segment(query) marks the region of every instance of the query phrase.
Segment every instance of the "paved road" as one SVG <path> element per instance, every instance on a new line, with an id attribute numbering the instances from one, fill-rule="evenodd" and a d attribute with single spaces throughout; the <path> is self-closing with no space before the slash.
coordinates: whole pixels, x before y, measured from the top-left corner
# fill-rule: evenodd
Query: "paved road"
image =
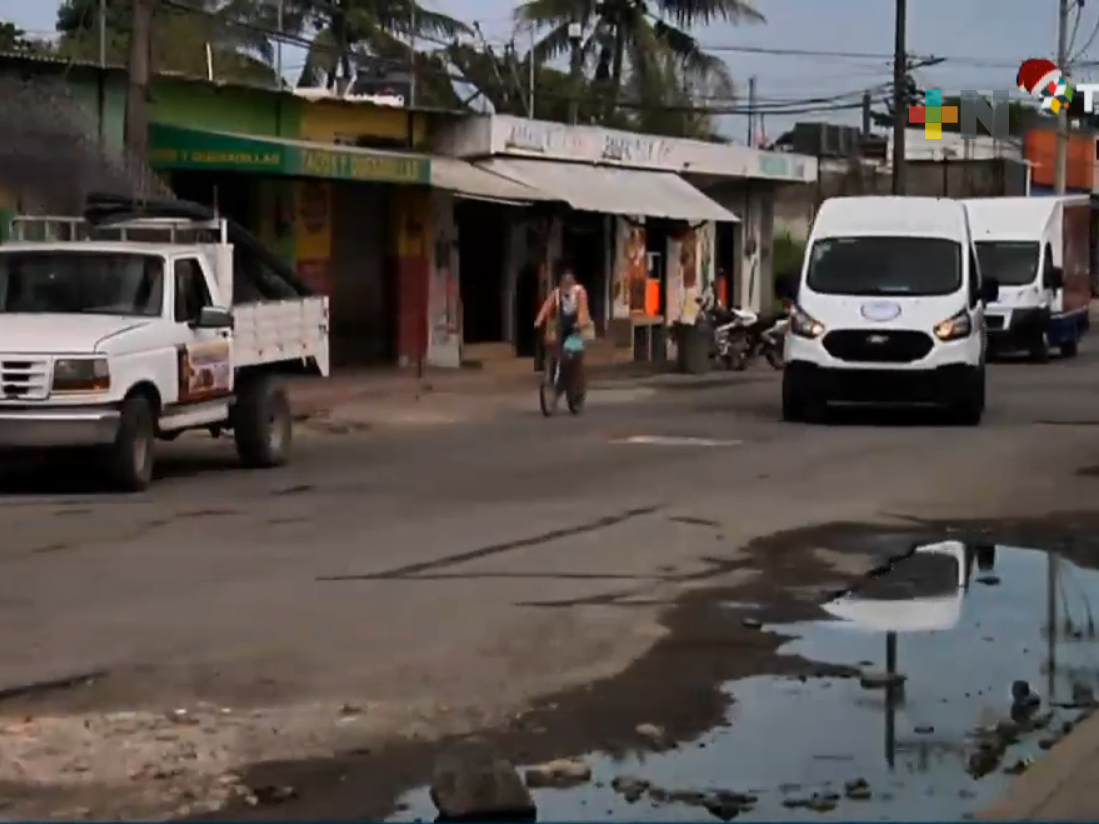
<path id="1" fill-rule="evenodd" d="M 166 447 L 161 481 L 137 498 L 96 495 L 79 465 L 52 474 L 19 466 L 0 475 L 0 687 L 96 671 L 108 673 L 90 685 L 45 698 L 35 715 L 171 709 L 208 701 L 223 714 L 221 738 L 202 723 L 218 749 L 218 770 L 261 757 L 307 756 L 395 734 L 420 736 L 496 723 L 539 695 L 616 674 L 667 633 L 661 610 L 687 589 L 745 582 L 768 566 L 745 548 L 751 539 L 805 525 L 838 521 L 903 525 L 917 519 L 1019 518 L 1093 506 L 1099 481 L 1077 471 L 1099 463 L 1099 353 L 1093 345 L 1071 362 L 996 365 L 991 369 L 987 424 L 978 429 L 951 428 L 908 416 L 845 418 L 828 427 L 780 424 L 777 376 L 762 370 L 727 381 L 682 382 L 650 395 L 625 389 L 594 393 L 587 415 L 543 420 L 533 409 L 491 422 L 340 435 L 303 431 L 292 468 L 255 474 L 236 469 L 230 443 L 195 440 Z M 89 748 L 89 766 L 67 766 L 27 744 L 21 771 L 0 765 L 0 782 L 36 776 L 84 789 L 126 779 L 125 766 L 111 773 L 100 751 Z M 875 558 L 829 555 L 835 576 L 859 572 Z M 122 794 L 106 810 L 164 810 L 163 799 L 132 800 Z M 57 727 L 52 740 L 59 745 L 77 734 Z"/>

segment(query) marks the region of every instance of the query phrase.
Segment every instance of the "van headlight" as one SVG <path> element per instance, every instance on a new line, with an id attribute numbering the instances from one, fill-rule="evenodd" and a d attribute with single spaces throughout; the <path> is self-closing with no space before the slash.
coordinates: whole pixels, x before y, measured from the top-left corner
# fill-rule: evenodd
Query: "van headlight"
<path id="1" fill-rule="evenodd" d="M 936 338 L 943 342 L 959 340 L 970 336 L 973 330 L 973 324 L 967 311 L 963 310 L 936 325 L 934 331 Z"/>
<path id="2" fill-rule="evenodd" d="M 824 325 L 806 313 L 799 307 L 794 307 L 790 316 L 790 329 L 791 333 L 799 337 L 810 339 L 815 339 L 821 337 L 826 331 Z"/>
<path id="3" fill-rule="evenodd" d="M 107 358 L 68 358 L 56 360 L 54 364 L 52 390 L 57 393 L 74 392 L 100 392 L 110 389 L 110 378 Z"/>

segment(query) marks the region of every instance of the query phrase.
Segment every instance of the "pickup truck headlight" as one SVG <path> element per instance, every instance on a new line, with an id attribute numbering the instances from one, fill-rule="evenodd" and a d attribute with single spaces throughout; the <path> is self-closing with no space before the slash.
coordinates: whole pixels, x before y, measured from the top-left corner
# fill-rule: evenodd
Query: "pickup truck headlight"
<path id="1" fill-rule="evenodd" d="M 53 375 L 53 391 L 58 393 L 71 392 L 98 392 L 110 389 L 110 378 L 107 358 L 73 358 L 55 360 Z"/>
<path id="2" fill-rule="evenodd" d="M 789 328 L 791 333 L 799 337 L 810 339 L 815 339 L 821 337 L 826 331 L 824 325 L 806 313 L 798 307 L 794 307 L 790 316 L 790 323 Z"/>
<path id="3" fill-rule="evenodd" d="M 962 311 L 939 323 L 935 326 L 934 331 L 936 338 L 943 342 L 955 341 L 969 337 L 973 330 L 973 325 L 968 313 L 963 309 Z"/>

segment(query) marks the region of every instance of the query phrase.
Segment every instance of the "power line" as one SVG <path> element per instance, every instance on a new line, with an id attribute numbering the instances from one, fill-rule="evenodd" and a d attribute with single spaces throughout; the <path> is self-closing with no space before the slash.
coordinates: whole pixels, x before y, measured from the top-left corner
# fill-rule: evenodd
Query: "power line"
<path id="1" fill-rule="evenodd" d="M 779 115 L 796 115 L 851 110 L 861 106 L 861 97 L 865 92 L 885 91 L 889 84 L 882 84 L 877 87 L 824 96 L 768 102 L 751 108 L 733 103 L 727 98 L 711 97 L 699 98 L 705 102 L 720 104 L 707 106 L 654 104 L 638 101 L 619 101 L 618 106 L 631 110 L 673 112 L 715 116 L 757 113 Z M 251 31 L 292 45 L 337 56 L 343 54 L 337 47 L 313 42 L 304 37 L 293 35 L 241 19 L 227 19 L 213 12 L 188 6 L 177 0 L 161 0 L 162 4 L 180 13 L 216 17 L 227 25 Z M 421 66 L 419 71 L 435 77 L 443 77 L 453 82 L 475 85 L 467 76 L 432 67 Z M 538 90 L 541 96 L 562 101 L 571 101 L 574 96 L 560 93 L 542 86 Z M 404 63 L 391 58 L 371 57 L 375 62 L 405 69 Z M 859 102 L 852 101 L 853 96 L 860 98 Z"/>

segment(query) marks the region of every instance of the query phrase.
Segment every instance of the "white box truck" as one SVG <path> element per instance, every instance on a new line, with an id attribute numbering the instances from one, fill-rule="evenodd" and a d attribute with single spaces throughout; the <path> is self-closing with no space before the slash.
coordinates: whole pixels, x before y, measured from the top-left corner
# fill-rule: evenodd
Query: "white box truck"
<path id="1" fill-rule="evenodd" d="M 1054 347 L 1064 357 L 1076 356 L 1079 343 L 1089 327 L 1088 307 L 1091 299 L 1090 242 L 1092 218 L 1090 195 L 984 198 L 965 201 L 983 274 L 995 277 L 1001 286 L 999 299 L 986 308 L 986 322 L 992 351 L 1024 350 L 1035 361 L 1045 361 Z"/>
<path id="2" fill-rule="evenodd" d="M 288 394 L 277 375 L 288 368 L 329 374 L 327 298 L 314 295 L 234 304 L 234 249 L 225 220 L 200 221 L 177 218 L 132 219 L 97 226 L 79 218 L 15 218 L 11 242 L 0 245 L 0 449 L 88 448 L 97 455 L 102 472 L 119 490 L 145 490 L 153 476 L 155 440 L 170 440 L 191 429 L 233 433 L 240 458 L 248 466 L 271 467 L 286 463 L 291 452 L 292 420 Z"/>

